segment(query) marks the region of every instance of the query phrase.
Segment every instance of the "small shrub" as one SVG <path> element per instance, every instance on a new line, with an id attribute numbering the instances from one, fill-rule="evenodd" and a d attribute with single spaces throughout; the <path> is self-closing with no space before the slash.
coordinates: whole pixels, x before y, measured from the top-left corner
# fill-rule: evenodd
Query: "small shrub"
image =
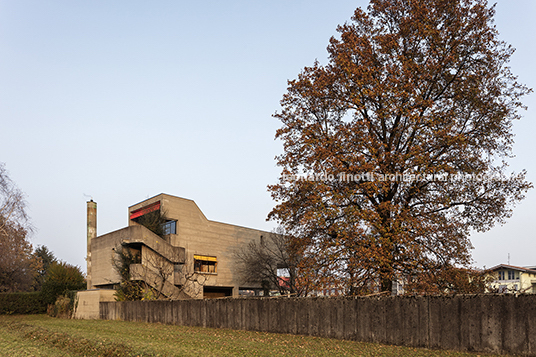
<path id="1" fill-rule="evenodd" d="M 67 318 L 71 318 L 73 314 L 76 307 L 76 291 L 69 291 L 62 295 L 57 298 L 54 304 L 49 304 L 47 308 L 47 314 L 52 317 Z"/>

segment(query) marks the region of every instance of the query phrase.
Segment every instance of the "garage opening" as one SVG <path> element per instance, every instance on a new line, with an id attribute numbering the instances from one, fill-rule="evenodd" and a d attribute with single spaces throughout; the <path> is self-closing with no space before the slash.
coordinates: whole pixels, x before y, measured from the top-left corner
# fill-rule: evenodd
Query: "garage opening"
<path id="1" fill-rule="evenodd" d="M 204 286 L 203 289 L 203 298 L 218 298 L 223 297 L 232 296 L 232 287 L 216 287 Z"/>

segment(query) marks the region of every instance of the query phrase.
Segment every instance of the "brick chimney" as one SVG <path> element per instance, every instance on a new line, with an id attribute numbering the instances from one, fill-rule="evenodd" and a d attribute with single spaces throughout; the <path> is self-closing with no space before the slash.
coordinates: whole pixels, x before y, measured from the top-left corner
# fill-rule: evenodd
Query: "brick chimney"
<path id="1" fill-rule="evenodd" d="M 96 217 L 97 209 L 97 203 L 92 200 L 87 202 L 87 256 L 86 260 L 87 264 L 87 278 L 86 276 L 87 284 L 87 288 L 88 290 L 93 288 L 92 282 L 91 267 L 91 240 L 97 236 L 97 215 Z"/>

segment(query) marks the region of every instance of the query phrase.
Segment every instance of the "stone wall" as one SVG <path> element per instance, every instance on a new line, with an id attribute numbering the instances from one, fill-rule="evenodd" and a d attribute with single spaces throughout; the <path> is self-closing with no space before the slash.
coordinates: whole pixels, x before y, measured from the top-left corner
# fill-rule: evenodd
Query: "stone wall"
<path id="1" fill-rule="evenodd" d="M 440 296 L 344 298 L 239 298 L 167 301 L 100 302 L 100 315 L 101 319 L 117 319 L 130 321 L 157 322 L 170 324 L 309 335 L 352 340 L 438 349 L 536 355 L 536 295 L 460 295 L 449 297 Z"/>

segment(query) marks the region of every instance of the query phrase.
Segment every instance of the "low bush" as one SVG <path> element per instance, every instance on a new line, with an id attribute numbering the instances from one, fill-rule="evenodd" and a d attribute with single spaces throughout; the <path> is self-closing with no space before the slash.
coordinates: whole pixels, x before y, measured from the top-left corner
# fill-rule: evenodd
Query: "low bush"
<path id="1" fill-rule="evenodd" d="M 19 293 L 0 293 L 0 314 L 41 314 L 46 312 L 47 306 L 43 300 L 40 292 L 23 292 Z"/>

